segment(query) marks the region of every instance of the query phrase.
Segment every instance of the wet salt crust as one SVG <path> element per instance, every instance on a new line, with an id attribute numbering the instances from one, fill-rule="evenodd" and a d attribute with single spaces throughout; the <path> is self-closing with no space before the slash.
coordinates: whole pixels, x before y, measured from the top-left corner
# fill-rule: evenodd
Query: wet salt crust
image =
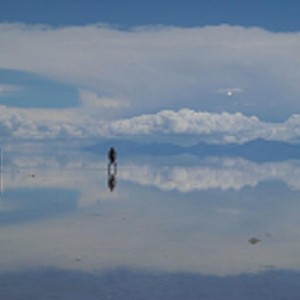
<path id="1" fill-rule="evenodd" d="M 29 154 L 14 151 L 6 153 L 6 161 L 1 174 L 0 223 L 0 292 L 3 299 L 156 299 L 297 299 L 300 293 L 300 264 L 298 259 L 299 235 L 300 185 L 297 178 L 300 170 L 300 162 L 293 161 L 257 163 L 238 158 L 205 160 L 183 156 L 170 158 L 149 157 L 139 158 L 131 157 L 123 158 L 115 175 L 115 186 L 112 191 L 108 185 L 107 161 L 101 157 L 81 152 L 75 153 L 42 153 Z"/>
<path id="2" fill-rule="evenodd" d="M 90 300 L 109 299 L 124 300 L 129 299 L 189 299 L 196 300 L 201 298 L 215 300 L 232 298 L 273 300 L 282 299 L 297 299 L 300 292 L 299 282 L 300 278 L 300 273 L 281 271 L 268 271 L 257 274 L 248 274 L 220 277 L 189 273 L 163 273 L 143 272 L 124 270 L 115 270 L 102 273 L 85 273 L 78 271 L 64 271 L 52 269 L 34 270 L 26 272 L 1 274 L 1 294 L 4 299 L 65 299 L 86 299 Z"/>

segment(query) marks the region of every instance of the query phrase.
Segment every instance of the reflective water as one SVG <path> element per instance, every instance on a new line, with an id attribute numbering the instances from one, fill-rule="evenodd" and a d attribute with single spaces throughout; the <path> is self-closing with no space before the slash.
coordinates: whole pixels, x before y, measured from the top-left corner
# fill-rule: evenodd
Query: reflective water
<path id="1" fill-rule="evenodd" d="M 0 223 L 0 299 L 222 299 L 298 299 L 300 294 L 300 161 L 291 161 L 260 164 L 237 158 L 210 158 L 203 160 L 190 156 L 158 157 L 120 157 L 117 168 L 107 169 L 106 154 L 98 156 L 79 151 L 55 152 L 41 150 L 32 153 L 32 149 L 7 147 L 4 152 L 1 174 Z"/>

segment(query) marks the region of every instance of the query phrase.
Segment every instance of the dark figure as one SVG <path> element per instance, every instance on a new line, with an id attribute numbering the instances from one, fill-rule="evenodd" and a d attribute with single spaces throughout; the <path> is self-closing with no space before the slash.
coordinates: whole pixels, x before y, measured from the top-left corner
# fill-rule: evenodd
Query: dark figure
<path id="1" fill-rule="evenodd" d="M 108 177 L 108 187 L 112 193 L 112 191 L 113 191 L 116 185 L 116 178 L 115 174 L 110 174 Z"/>
<path id="2" fill-rule="evenodd" d="M 111 147 L 108 153 L 109 164 L 116 164 L 116 152 L 114 148 L 112 147 Z"/>
<path id="3" fill-rule="evenodd" d="M 113 191 L 116 185 L 116 176 L 117 172 L 116 153 L 115 149 L 112 147 L 111 147 L 108 152 L 108 157 L 109 161 L 108 166 L 108 186 L 111 192 Z M 113 169 L 112 167 L 113 165 Z"/>

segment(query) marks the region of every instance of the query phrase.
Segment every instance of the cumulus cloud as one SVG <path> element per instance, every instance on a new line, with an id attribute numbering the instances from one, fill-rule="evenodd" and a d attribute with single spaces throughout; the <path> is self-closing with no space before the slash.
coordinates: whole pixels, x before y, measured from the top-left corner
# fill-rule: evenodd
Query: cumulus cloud
<path id="1" fill-rule="evenodd" d="M 240 113 L 231 114 L 226 112 L 220 113 L 212 113 L 190 110 L 192 109 L 184 109 L 177 111 L 167 110 L 151 115 L 144 115 L 122 120 L 115 121 L 110 123 L 104 124 L 105 131 L 109 134 L 116 135 L 157 135 L 161 134 L 176 135 L 184 134 L 197 136 L 210 142 L 223 143 L 234 142 L 241 143 L 259 138 L 270 140 L 277 140 L 286 141 L 299 140 L 300 132 L 300 115 L 293 115 L 284 122 L 278 123 L 264 122 L 254 116 L 248 117 Z"/>
<path id="2" fill-rule="evenodd" d="M 69 83 L 81 89 L 91 91 L 96 98 L 127 99 L 131 105 L 123 108 L 118 113 L 118 117 L 127 117 L 147 112 L 151 113 L 170 107 L 177 110 L 185 106 L 198 110 L 214 112 L 240 112 L 246 115 L 256 115 L 262 119 L 274 120 L 285 119 L 292 113 L 300 112 L 299 94 L 300 62 L 299 56 L 300 38 L 299 33 L 275 33 L 256 28 L 246 28 L 226 25 L 200 28 L 156 27 L 135 28 L 126 31 L 99 25 L 51 28 L 43 26 L 29 26 L 22 24 L 0 24 L 0 68 L 19 70 L 40 74 Z M 239 95 L 243 101 L 235 102 L 223 102 L 220 94 L 213 92 L 224 86 L 242 88 L 248 91 Z M 101 104 L 105 107 L 115 104 L 103 100 Z"/>
<path id="3" fill-rule="evenodd" d="M 190 109 L 182 109 L 178 111 L 168 110 L 162 111 L 156 114 L 143 115 L 123 120 L 116 121 L 108 125 L 112 133 L 123 134 L 156 134 L 160 133 L 171 134 L 184 134 L 207 135 L 215 133 L 232 134 L 237 134 L 242 131 L 251 130 L 261 127 L 264 123 L 260 121 L 257 117 L 247 117 L 240 113 L 231 114 L 226 112 L 220 113 L 221 114 L 195 111 Z"/>
<path id="4" fill-rule="evenodd" d="M 265 122 L 254 116 L 249 117 L 239 113 L 230 114 L 226 112 L 220 113 L 213 113 L 196 111 L 189 109 L 182 109 L 178 111 L 170 110 L 164 110 L 154 114 L 148 114 L 112 121 L 100 119 L 88 111 L 83 110 L 81 107 L 72 109 L 32 109 L 10 108 L 4 106 L 0 106 L 0 133 L 2 137 L 7 137 L 23 139 L 30 138 L 38 139 L 49 138 L 53 139 L 58 138 L 101 138 L 126 136 L 133 139 L 137 136 L 153 137 L 174 136 L 174 142 L 179 135 L 183 135 L 194 138 L 196 142 L 203 141 L 211 143 L 242 143 L 259 138 L 270 140 L 275 140 L 293 142 L 298 142 L 300 135 L 300 115 L 293 115 L 283 122 L 279 123 Z"/>
<path id="5" fill-rule="evenodd" d="M 89 130 L 91 130 L 90 122 L 88 117 L 81 114 L 79 110 L 73 109 L 33 109 L 11 108 L 4 106 L 0 106 L 0 135 L 2 138 L 33 139 L 45 139 L 50 138 L 50 139 L 67 137 L 80 138 L 89 137 Z"/>

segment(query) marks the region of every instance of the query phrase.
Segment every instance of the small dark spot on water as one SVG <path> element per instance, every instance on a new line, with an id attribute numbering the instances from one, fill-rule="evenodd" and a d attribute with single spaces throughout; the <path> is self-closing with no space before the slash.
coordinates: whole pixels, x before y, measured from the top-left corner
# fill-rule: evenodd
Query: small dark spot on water
<path id="1" fill-rule="evenodd" d="M 249 239 L 248 242 L 252 245 L 254 245 L 260 242 L 261 240 L 255 237 L 253 237 Z"/>

